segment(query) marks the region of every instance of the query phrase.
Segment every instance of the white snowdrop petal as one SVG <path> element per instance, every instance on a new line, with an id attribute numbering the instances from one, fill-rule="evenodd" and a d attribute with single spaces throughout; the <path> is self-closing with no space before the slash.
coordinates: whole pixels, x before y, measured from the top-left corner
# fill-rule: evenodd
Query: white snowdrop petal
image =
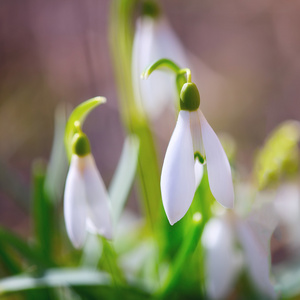
<path id="1" fill-rule="evenodd" d="M 133 46 L 132 74 L 135 97 L 140 108 L 145 110 L 150 117 L 154 119 L 162 113 L 168 103 L 173 101 L 173 99 L 177 99 L 175 83 L 175 76 L 174 76 L 168 72 L 160 72 L 162 71 L 153 72 L 147 80 L 141 80 L 140 76 L 146 67 L 158 60 L 164 58 L 168 58 L 175 61 L 183 66 L 187 65 L 184 53 L 183 48 L 170 27 L 164 18 L 155 18 L 144 16 L 138 19 L 136 23 L 136 28 Z"/>
<path id="2" fill-rule="evenodd" d="M 202 137 L 206 155 L 207 166 L 209 183 L 211 191 L 217 201 L 224 206 L 228 208 L 233 208 L 234 204 L 234 193 L 231 172 L 230 165 L 228 159 L 222 146 L 217 136 L 209 124 L 200 110 L 198 110 L 199 115 L 201 124 Z"/>
<path id="3" fill-rule="evenodd" d="M 158 25 L 154 19 L 150 17 L 140 17 L 136 23 L 136 33 L 134 38 L 132 67 L 133 85 L 136 100 L 140 108 L 145 110 L 150 117 L 154 118 L 160 114 L 165 107 L 166 103 L 171 99 L 173 90 L 175 90 L 174 80 L 173 76 L 164 72 L 155 72 L 146 80 L 142 80 L 140 77 L 145 68 L 162 57 L 157 50 L 157 46 L 155 42 L 156 38 L 157 27 Z"/>
<path id="4" fill-rule="evenodd" d="M 171 225 L 180 220 L 186 213 L 192 202 L 195 190 L 194 156 L 193 149 L 192 139 L 189 125 L 190 121 L 189 116 L 189 112 L 185 111 L 180 111 L 178 118 L 177 123 L 168 146 L 163 164 L 161 178 L 161 191 L 164 208 Z"/>
<path id="5" fill-rule="evenodd" d="M 278 223 L 278 216 L 275 210 L 273 202 L 268 202 L 257 208 L 251 211 L 246 218 L 245 222 L 249 227 L 253 233 L 257 242 L 257 245 L 259 245 L 265 253 L 269 253 L 270 247 L 270 242 L 271 236 L 275 229 Z"/>
<path id="6" fill-rule="evenodd" d="M 112 226 L 112 222 L 110 208 L 109 197 L 106 189 L 100 174 L 97 168 L 92 155 L 91 154 L 84 157 L 85 161 L 86 167 L 84 171 L 84 179 L 86 190 L 87 200 L 88 216 L 99 234 L 104 236 L 109 239 L 111 239 L 113 230 Z"/>
<path id="7" fill-rule="evenodd" d="M 170 25 L 166 18 L 160 17 L 156 23 L 155 40 L 155 44 L 157 47 L 157 51 L 156 55 L 160 58 L 168 58 L 176 62 L 179 66 L 184 67 L 189 65 L 188 61 L 184 47 L 174 31 Z"/>
<path id="8" fill-rule="evenodd" d="M 192 136 L 194 153 L 199 153 L 203 159 L 204 161 L 205 157 L 205 153 L 202 136 L 201 128 L 200 117 L 198 113 L 198 111 L 194 111 L 190 113 L 190 124 Z"/>
<path id="9" fill-rule="evenodd" d="M 256 235 L 250 225 L 246 222 L 239 222 L 237 228 L 238 235 L 246 256 L 246 262 L 252 279 L 255 284 L 261 291 L 265 295 L 272 299 L 276 299 L 278 297 L 275 292 L 274 288 L 270 280 L 270 273 L 269 252 L 265 249 L 264 245 L 260 245 L 260 239 Z"/>
<path id="10" fill-rule="evenodd" d="M 300 193 L 298 185 L 294 183 L 286 183 L 279 186 L 275 199 L 274 203 L 275 209 L 281 221 L 287 226 L 291 224 L 295 223 L 300 220 Z"/>
<path id="11" fill-rule="evenodd" d="M 285 183 L 278 188 L 276 197 L 274 203 L 274 205 L 280 221 L 284 225 L 286 229 L 287 241 L 288 245 L 291 249 L 295 249 L 299 248 L 300 244 L 300 192 L 298 185 L 294 183 Z"/>
<path id="12" fill-rule="evenodd" d="M 91 220 L 89 216 L 87 216 L 86 223 L 86 230 L 90 233 L 94 235 L 98 234 L 97 228 L 96 228 L 94 224 Z"/>
<path id="13" fill-rule="evenodd" d="M 196 159 L 194 164 L 195 180 L 195 188 L 196 190 L 199 185 L 202 179 L 203 175 L 204 168 L 202 164 L 197 160 L 199 159 Z"/>
<path id="14" fill-rule="evenodd" d="M 226 299 L 232 289 L 239 270 L 241 268 L 242 258 L 236 251 L 234 247 L 234 240 L 233 229 L 226 219 L 211 219 L 205 228 L 202 241 L 206 251 L 206 257 L 205 264 L 206 262 L 207 282 L 206 280 L 208 296 L 212 299 Z"/>
<path id="15" fill-rule="evenodd" d="M 86 218 L 86 198 L 83 179 L 82 174 L 82 165 L 79 156 L 73 155 L 71 160 L 70 167 L 67 177 L 66 182 L 64 196 L 64 214 L 67 232 L 70 239 L 75 248 L 81 248 L 85 240 L 86 232 L 85 228 Z"/>
<path id="16" fill-rule="evenodd" d="M 136 22 L 136 27 L 133 45 L 132 62 L 132 74 L 133 88 L 138 108 L 142 111 L 145 104 L 149 99 L 150 95 L 148 95 L 149 89 L 148 91 L 149 82 L 147 83 L 148 80 L 142 80 L 141 75 L 145 68 L 151 63 L 150 58 L 150 53 L 152 48 L 153 36 L 153 32 L 154 22 L 149 18 L 139 18 Z"/>

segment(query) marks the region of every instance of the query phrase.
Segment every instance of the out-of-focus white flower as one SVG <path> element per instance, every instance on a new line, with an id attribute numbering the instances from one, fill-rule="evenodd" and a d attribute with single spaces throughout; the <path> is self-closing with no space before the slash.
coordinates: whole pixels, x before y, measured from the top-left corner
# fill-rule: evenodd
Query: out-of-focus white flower
<path id="1" fill-rule="evenodd" d="M 185 56 L 184 49 L 179 40 L 173 31 L 165 18 L 160 15 L 144 15 L 139 17 L 136 23 L 136 29 L 134 39 L 132 57 L 132 78 L 135 97 L 137 104 L 141 111 L 145 111 L 150 118 L 154 118 L 161 114 L 167 103 L 172 101 L 177 98 L 175 91 L 175 75 L 171 76 L 163 72 L 157 72 L 150 77 L 147 81 L 139 79 L 143 70 L 152 63 L 162 58 L 167 58 L 175 61 L 180 65 L 187 65 L 187 61 Z"/>
<path id="2" fill-rule="evenodd" d="M 274 203 L 276 211 L 279 217 L 280 225 L 283 225 L 286 230 L 287 237 L 286 235 L 288 245 L 285 245 L 292 251 L 299 250 L 300 244 L 300 193 L 298 185 L 294 183 L 287 183 L 280 186 L 277 191 L 276 197 Z"/>
<path id="3" fill-rule="evenodd" d="M 161 188 L 163 204 L 169 221 L 171 225 L 178 221 L 184 216 L 191 204 L 193 199 L 196 187 L 196 178 L 194 157 L 204 164 L 206 156 L 209 183 L 212 193 L 218 202 L 224 206 L 229 208 L 233 208 L 234 202 L 234 193 L 230 165 L 224 150 L 217 136 L 206 120 L 203 114 L 199 108 L 200 102 L 200 98 L 198 90 L 194 83 L 186 83 L 183 87 L 180 97 L 181 101 L 181 110 L 179 113 L 177 123 L 167 149 L 162 169 L 161 180 Z"/>
<path id="4" fill-rule="evenodd" d="M 75 248 L 81 248 L 85 240 L 87 227 L 105 237 L 110 239 L 112 236 L 112 224 L 110 211 L 109 198 L 104 184 L 91 153 L 88 138 L 82 133 L 76 133 L 73 140 L 74 149 L 66 182 L 64 196 L 64 213 L 67 232 L 70 239 Z"/>
<path id="5" fill-rule="evenodd" d="M 207 294 L 213 299 L 223 299 L 228 295 L 234 283 L 242 264 L 242 257 L 240 252 L 235 249 L 235 234 L 232 229 L 232 225 L 227 218 L 222 217 L 211 219 L 207 225 L 206 225 L 202 240 L 203 244 L 207 251 L 205 262 L 206 262 L 207 275 L 206 279 L 207 285 Z"/>
<path id="6" fill-rule="evenodd" d="M 203 244 L 207 251 L 206 267 L 207 271 L 207 291 L 209 296 L 213 299 L 225 299 L 232 289 L 236 279 L 243 266 L 247 269 L 252 280 L 257 289 L 264 295 L 270 299 L 275 299 L 278 297 L 270 280 L 270 238 L 277 224 L 278 218 L 271 204 L 266 204 L 259 209 L 252 212 L 244 219 L 238 217 L 235 213 L 210 220 L 205 229 L 203 236 Z M 236 248 L 236 244 L 240 245 L 241 249 Z"/>

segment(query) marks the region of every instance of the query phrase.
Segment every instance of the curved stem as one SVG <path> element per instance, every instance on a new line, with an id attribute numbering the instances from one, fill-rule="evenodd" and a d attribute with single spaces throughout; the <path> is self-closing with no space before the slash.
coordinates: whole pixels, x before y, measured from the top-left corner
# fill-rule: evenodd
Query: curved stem
<path id="1" fill-rule="evenodd" d="M 191 83 L 191 72 L 189 68 L 187 68 L 179 70 L 178 74 L 186 74 L 187 82 L 190 83 Z"/>
<path id="2" fill-rule="evenodd" d="M 164 58 L 157 61 L 151 65 L 147 67 L 143 73 L 141 74 L 141 78 L 143 79 L 147 79 L 151 74 L 154 71 L 158 69 L 165 68 L 167 68 L 173 71 L 177 74 L 180 70 L 179 66 L 174 62 L 168 59 L 167 59 Z"/>

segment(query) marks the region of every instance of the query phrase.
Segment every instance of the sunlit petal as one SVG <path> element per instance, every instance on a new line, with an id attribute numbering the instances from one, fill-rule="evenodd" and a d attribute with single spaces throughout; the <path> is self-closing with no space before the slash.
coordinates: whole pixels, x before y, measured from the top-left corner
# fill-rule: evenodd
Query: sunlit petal
<path id="1" fill-rule="evenodd" d="M 74 246 L 74 247 L 79 248 L 82 246 L 85 240 L 86 230 L 85 232 L 86 214 L 86 198 L 83 178 L 82 175 L 82 165 L 81 158 L 73 154 L 71 161 L 70 168 L 67 176 L 64 195 L 64 214 L 67 232 L 70 239 Z"/>
<path id="2" fill-rule="evenodd" d="M 217 136 L 211 127 L 206 120 L 204 116 L 200 110 L 198 110 L 199 115 L 201 124 L 202 137 L 206 155 L 208 175 L 209 183 L 211 191 L 214 196 L 219 203 L 228 208 L 233 208 L 234 204 L 234 193 L 231 172 L 230 165 L 228 159 L 222 146 Z"/>
<path id="3" fill-rule="evenodd" d="M 177 123 L 168 146 L 163 164 L 161 178 L 161 188 L 163 203 L 167 216 L 171 225 L 172 225 L 184 216 L 192 202 L 195 190 L 194 156 L 193 149 L 192 138 L 190 130 L 190 123 L 189 112 L 185 111 L 180 111 L 178 118 Z"/>
<path id="4" fill-rule="evenodd" d="M 87 199 L 88 215 L 90 219 L 100 235 L 102 235 L 110 239 L 112 238 L 112 224 L 110 208 L 109 199 L 106 189 L 100 174 L 96 166 L 92 155 L 84 156 L 86 167 L 84 171 L 84 179 L 86 190 Z"/>
<path id="5" fill-rule="evenodd" d="M 207 256 L 206 254 L 207 286 L 207 292 L 211 299 L 225 299 L 232 289 L 237 275 L 242 263 L 242 256 L 235 250 L 234 246 L 235 242 L 232 227 L 226 219 L 222 218 L 223 219 L 211 219 L 205 228 L 203 235 L 203 244 L 206 249 Z"/>

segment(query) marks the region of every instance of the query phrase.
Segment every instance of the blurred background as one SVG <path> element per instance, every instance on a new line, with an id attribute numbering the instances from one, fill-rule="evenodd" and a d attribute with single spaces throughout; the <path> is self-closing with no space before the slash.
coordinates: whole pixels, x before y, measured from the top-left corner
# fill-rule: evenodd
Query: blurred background
<path id="1" fill-rule="evenodd" d="M 65 103 L 74 107 L 82 101 L 98 95 L 107 97 L 108 103 L 92 112 L 84 128 L 90 138 L 95 159 L 106 184 L 110 182 L 120 155 L 125 134 L 118 110 L 118 102 L 112 60 L 110 52 L 108 27 L 110 10 L 110 0 L 61 1 L 41 2 L 29 0 L 23 2 L 13 0 L 0 2 L 0 203 L 0 223 L 25 237 L 30 231 L 30 222 L 26 210 L 11 200 L 16 198 L 25 206 L 30 200 L 31 164 L 37 156 L 48 161 L 53 138 L 55 110 L 59 104 Z M 248 177 L 256 150 L 263 142 L 267 134 L 278 124 L 287 119 L 300 119 L 300 105 L 298 97 L 300 90 L 299 78 L 300 74 L 300 2 L 296 0 L 283 1 L 267 0 L 229 0 L 225 1 L 197 0 L 184 1 L 164 0 L 160 2 L 163 12 L 193 61 L 194 79 L 198 85 L 201 96 L 201 107 L 209 122 L 216 132 L 225 132 L 235 139 L 237 147 L 237 159 L 244 177 Z M 176 120 L 171 108 L 153 124 L 161 162 Z"/>

